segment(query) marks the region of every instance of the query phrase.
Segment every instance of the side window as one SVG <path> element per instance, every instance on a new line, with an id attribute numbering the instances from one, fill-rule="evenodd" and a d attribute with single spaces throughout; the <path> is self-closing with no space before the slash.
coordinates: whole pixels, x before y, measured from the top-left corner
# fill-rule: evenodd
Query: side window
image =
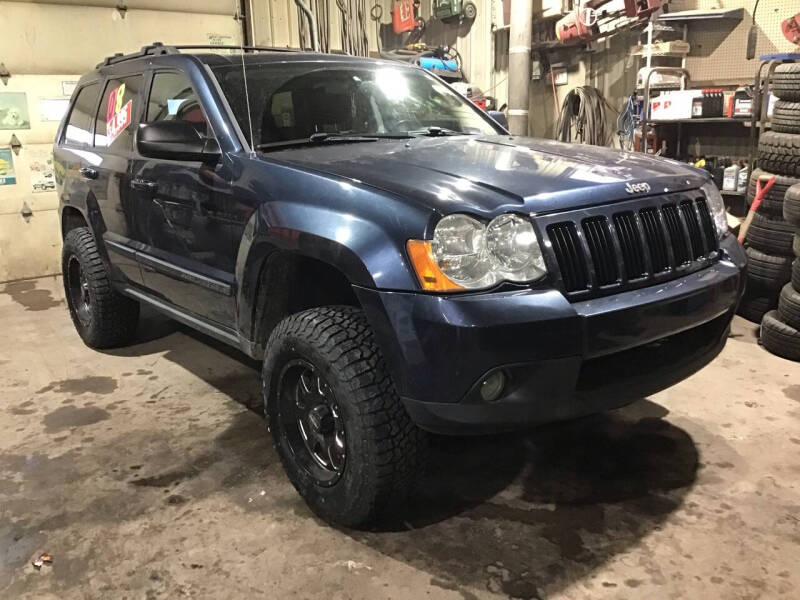
<path id="1" fill-rule="evenodd" d="M 148 105 L 146 122 L 152 122 L 164 120 L 177 121 L 183 121 L 191 123 L 200 134 L 204 136 L 208 135 L 209 129 L 199 101 L 188 79 L 185 75 L 177 73 L 162 72 L 154 74 Z"/>
<path id="2" fill-rule="evenodd" d="M 100 88 L 99 84 L 91 84 L 79 90 L 68 120 L 64 136 L 65 142 L 84 144 L 92 144 L 92 127 Z"/>
<path id="3" fill-rule="evenodd" d="M 105 91 L 96 116 L 94 146 L 102 148 L 107 148 L 123 152 L 131 151 L 133 146 L 133 129 L 132 122 L 139 108 L 140 94 L 143 83 L 143 75 L 131 76 L 108 80 Z"/>

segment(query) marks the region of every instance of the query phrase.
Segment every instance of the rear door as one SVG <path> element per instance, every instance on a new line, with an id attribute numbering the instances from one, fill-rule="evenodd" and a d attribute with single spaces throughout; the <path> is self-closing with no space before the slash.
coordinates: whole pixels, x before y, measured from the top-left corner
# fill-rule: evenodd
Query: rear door
<path id="1" fill-rule="evenodd" d="M 92 179 L 88 176 L 99 162 L 99 158 L 93 151 L 93 131 L 95 116 L 102 87 L 101 82 L 94 82 L 76 89 L 74 100 L 58 143 L 54 150 L 54 158 L 57 181 L 62 187 L 59 191 L 61 202 L 78 207 L 88 214 L 91 209 L 93 200 Z"/>
<path id="2" fill-rule="evenodd" d="M 112 264 L 118 267 L 126 283 L 142 284 L 142 274 L 134 253 L 133 241 L 140 236 L 141 222 L 141 212 L 135 202 L 130 185 L 130 168 L 135 127 L 143 106 L 144 77 L 140 72 L 123 76 L 111 77 L 106 80 L 103 94 L 95 117 L 94 138 L 94 153 L 98 161 L 90 174 L 94 178 L 92 186 L 106 228 L 103 237 Z"/>

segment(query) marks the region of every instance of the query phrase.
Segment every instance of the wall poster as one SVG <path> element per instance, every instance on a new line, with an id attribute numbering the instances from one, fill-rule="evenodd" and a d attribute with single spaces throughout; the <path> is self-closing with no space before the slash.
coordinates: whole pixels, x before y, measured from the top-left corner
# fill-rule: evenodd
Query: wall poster
<path id="1" fill-rule="evenodd" d="M 11 149 L 7 148 L 0 148 L 0 186 L 5 185 L 16 185 L 16 176 L 14 168 L 13 157 Z"/>
<path id="2" fill-rule="evenodd" d="M 25 92 L 2 92 L 0 95 L 0 130 L 30 129 L 30 120 L 27 103 L 27 98 Z"/>
<path id="3" fill-rule="evenodd" d="M 30 157 L 30 173 L 32 192 L 38 193 L 56 190 L 53 166 L 53 156 L 51 147 L 31 147 L 24 151 L 28 153 Z"/>

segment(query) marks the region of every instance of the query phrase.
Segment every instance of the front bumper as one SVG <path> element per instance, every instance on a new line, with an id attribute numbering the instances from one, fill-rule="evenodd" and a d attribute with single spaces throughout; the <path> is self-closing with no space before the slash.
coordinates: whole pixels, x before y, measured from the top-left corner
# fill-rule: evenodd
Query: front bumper
<path id="1" fill-rule="evenodd" d="M 730 235 L 722 244 L 723 258 L 703 270 L 658 285 L 586 301 L 570 303 L 556 290 L 530 290 L 451 296 L 355 289 L 388 363 L 396 388 L 413 420 L 424 429 L 444 433 L 481 433 L 514 429 L 618 407 L 677 383 L 710 361 L 724 346 L 729 324 L 744 288 L 745 255 L 737 242 Z M 502 369 L 508 380 L 504 394 L 492 404 L 482 400 L 477 387 L 493 371 Z"/>

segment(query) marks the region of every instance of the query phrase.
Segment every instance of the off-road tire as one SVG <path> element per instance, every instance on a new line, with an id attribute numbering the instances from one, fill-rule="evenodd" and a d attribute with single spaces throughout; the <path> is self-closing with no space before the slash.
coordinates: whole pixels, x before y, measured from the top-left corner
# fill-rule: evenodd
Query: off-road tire
<path id="1" fill-rule="evenodd" d="M 793 238 L 792 247 L 793 252 L 794 256 L 799 257 L 800 257 L 800 234 L 795 234 Z"/>
<path id="2" fill-rule="evenodd" d="M 761 168 L 778 174 L 796 177 L 800 177 L 800 135 L 770 131 L 760 135 L 758 146 L 758 164 Z"/>
<path id="3" fill-rule="evenodd" d="M 800 292 L 794 289 L 791 283 L 787 283 L 781 290 L 778 302 L 778 307 L 777 309 L 779 318 L 785 323 L 796 329 L 800 329 Z"/>
<path id="4" fill-rule="evenodd" d="M 790 360 L 800 361 L 800 331 L 797 329 L 781 321 L 778 317 L 777 311 L 771 311 L 765 314 L 761 324 L 760 337 L 761 342 L 765 349 L 774 354 Z"/>
<path id="5" fill-rule="evenodd" d="M 794 262 L 792 263 L 791 282 L 792 287 L 797 291 L 800 292 L 800 258 L 795 258 Z"/>
<path id="6" fill-rule="evenodd" d="M 793 185 L 786 192 L 783 207 L 783 216 L 784 220 L 792 224 L 797 228 L 800 228 L 800 184 Z"/>
<path id="7" fill-rule="evenodd" d="M 62 272 L 66 298 L 71 317 L 76 329 L 86 345 L 98 349 L 118 347 L 130 343 L 135 336 L 139 314 L 139 303 L 117 292 L 113 287 L 91 231 L 86 226 L 70 230 L 64 238 L 62 250 Z M 89 323 L 84 323 L 80 319 L 69 288 L 68 275 L 68 268 L 72 259 L 76 259 L 80 265 L 88 285 L 89 305 Z"/>
<path id="8" fill-rule="evenodd" d="M 787 256 L 791 256 L 795 227 L 781 218 L 773 218 L 769 215 L 756 213 L 746 235 L 746 241 L 750 246 L 769 254 Z"/>
<path id="9" fill-rule="evenodd" d="M 775 104 L 770 122 L 772 131 L 793 134 L 800 134 L 800 102 L 793 102 L 782 100 L 778 100 Z"/>
<path id="10" fill-rule="evenodd" d="M 765 291 L 757 291 L 749 289 L 741 300 L 737 310 L 737 314 L 749 321 L 757 324 L 761 322 L 764 316 L 767 312 L 776 308 L 777 304 L 776 294 L 765 295 Z"/>
<path id="11" fill-rule="evenodd" d="M 396 392 L 381 352 L 362 311 L 347 305 L 311 309 L 285 318 L 276 326 L 267 343 L 262 376 L 265 411 L 276 450 L 291 482 L 313 511 L 324 520 L 351 527 L 364 527 L 391 514 L 396 517 L 409 493 L 422 474 L 427 435 L 411 421 Z M 279 418 L 278 381 L 285 365 L 297 358 L 311 363 L 325 379 L 335 395 L 345 430 L 346 450 L 345 464 L 339 479 L 329 486 L 320 485 L 298 462 L 294 456 Z"/>
<path id="12" fill-rule="evenodd" d="M 800 102 L 800 63 L 791 63 L 777 66 L 774 72 L 772 80 L 772 92 L 781 100 L 787 101 Z"/>
<path id="13" fill-rule="evenodd" d="M 764 196 L 757 212 L 778 215 L 782 215 L 784 198 L 787 190 L 793 185 L 800 183 L 800 178 L 789 177 L 778 175 L 756 168 L 751 175 L 749 180 L 747 194 L 747 203 L 749 207 L 755 196 L 757 178 L 763 176 L 767 178 L 775 176 L 775 181 L 771 187 Z"/>
<path id="14" fill-rule="evenodd" d="M 751 283 L 756 285 L 763 289 L 779 289 L 791 279 L 792 257 L 767 254 L 754 248 L 747 248 L 746 252 L 748 259 L 747 275 Z"/>

